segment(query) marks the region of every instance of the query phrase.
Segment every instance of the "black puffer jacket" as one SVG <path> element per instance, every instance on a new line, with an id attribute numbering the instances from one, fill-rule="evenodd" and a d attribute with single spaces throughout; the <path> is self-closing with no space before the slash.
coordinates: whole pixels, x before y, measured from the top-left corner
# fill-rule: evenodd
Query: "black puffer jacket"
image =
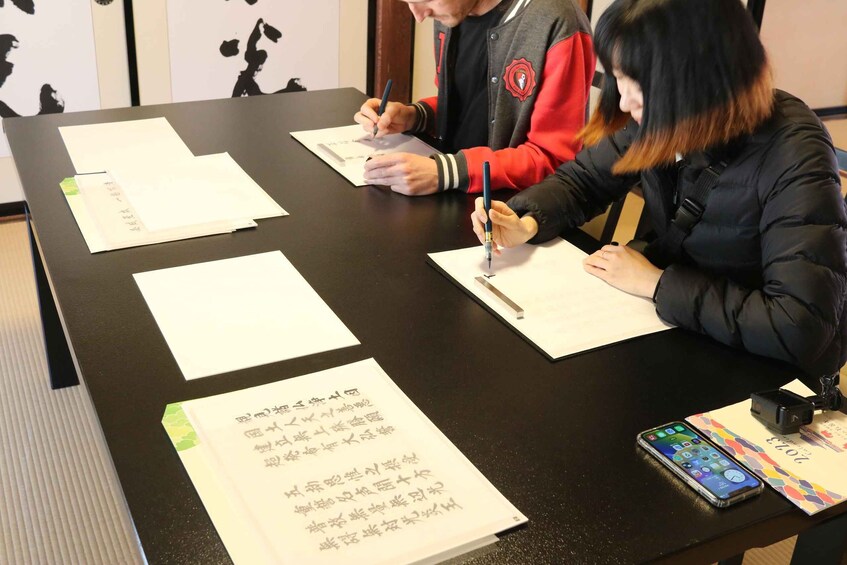
<path id="1" fill-rule="evenodd" d="M 774 114 L 757 132 L 720 152 L 729 163 L 710 194 L 704 214 L 683 243 L 681 259 L 665 268 L 657 289 L 656 304 L 659 317 L 674 325 L 709 335 L 720 342 L 793 363 L 812 376 L 835 373 L 847 359 L 847 211 L 842 200 L 833 143 L 815 115 L 800 100 L 776 90 Z M 640 181 L 645 199 L 645 210 L 658 236 L 665 232 L 674 214 L 677 183 L 683 192 L 713 157 L 708 154 L 693 155 L 673 167 L 644 171 L 639 175 L 613 176 L 610 168 L 630 144 L 639 126 L 632 121 L 627 127 L 594 146 L 586 149 L 543 181 L 512 198 L 507 204 L 520 215 L 531 213 L 539 224 L 539 231 L 531 243 L 541 243 L 591 219 Z"/>

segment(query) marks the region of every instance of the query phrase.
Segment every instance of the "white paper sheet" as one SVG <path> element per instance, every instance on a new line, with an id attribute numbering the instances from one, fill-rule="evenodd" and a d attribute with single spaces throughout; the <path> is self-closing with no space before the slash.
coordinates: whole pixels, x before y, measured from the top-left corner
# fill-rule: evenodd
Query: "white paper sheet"
<path id="1" fill-rule="evenodd" d="M 192 153 L 164 117 L 149 119 L 62 127 L 58 127 L 76 171 L 79 174 L 108 171 L 114 167 L 124 164 L 142 163 L 150 167 L 176 159 L 184 159 L 193 157 Z"/>
<path id="2" fill-rule="evenodd" d="M 184 239 L 231 232 L 238 229 L 255 227 L 256 223 L 251 220 L 231 222 L 221 222 L 191 226 L 179 229 L 148 232 L 136 215 L 134 210 L 118 185 L 105 173 L 97 173 L 65 179 L 60 185 L 80 230 L 91 253 L 159 243 Z"/>
<path id="3" fill-rule="evenodd" d="M 412 136 L 404 134 L 394 134 L 376 139 L 362 129 L 361 125 L 356 124 L 348 126 L 306 131 L 291 132 L 291 136 L 298 141 L 356 186 L 365 186 L 369 184 L 363 180 L 364 164 L 368 157 L 384 154 L 403 152 L 424 156 L 429 156 L 439 152 L 427 144 Z"/>
<path id="4" fill-rule="evenodd" d="M 168 406 L 163 423 L 235 563 L 391 564 L 417 562 L 436 555 L 444 559 L 457 550 L 465 551 L 491 541 L 491 535 L 525 522 L 527 518 L 505 499 L 383 372 L 372 358 L 361 362 L 245 390 Z"/>
<path id="5" fill-rule="evenodd" d="M 135 279 L 184 376 L 188 380 L 359 344 L 359 342 L 280 251 L 258 254 L 135 274 Z"/>
<path id="6" fill-rule="evenodd" d="M 146 228 L 151 231 L 175 229 L 190 225 L 226 221 L 267 218 L 288 215 L 227 153 L 223 153 L 176 160 L 153 165 L 143 162 L 125 163 L 112 167 L 109 171 L 115 180 L 122 188 Z"/>
<path id="7" fill-rule="evenodd" d="M 454 280 L 488 306 L 550 357 L 556 359 L 638 336 L 671 328 L 659 319 L 650 300 L 632 296 L 616 289 L 583 270 L 582 259 L 587 255 L 566 241 L 558 238 L 541 245 L 526 245 L 504 250 L 500 256 L 494 256 L 488 281 L 525 311 L 523 319 L 517 319 L 512 311 L 473 280 L 488 273 L 482 246 L 430 254 L 430 258 Z"/>

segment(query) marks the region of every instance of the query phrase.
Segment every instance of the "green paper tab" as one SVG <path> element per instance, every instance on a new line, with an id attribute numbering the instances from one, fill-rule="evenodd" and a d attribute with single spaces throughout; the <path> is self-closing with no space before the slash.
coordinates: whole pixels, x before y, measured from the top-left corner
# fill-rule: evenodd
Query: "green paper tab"
<path id="1" fill-rule="evenodd" d="M 79 194 L 79 190 L 74 178 L 72 177 L 68 177 L 61 181 L 60 186 L 63 192 L 67 196 L 74 196 Z"/>
<path id="2" fill-rule="evenodd" d="M 163 416 L 162 423 L 173 444 L 177 451 L 182 451 L 194 447 L 200 443 L 197 435 L 191 423 L 182 408 L 182 403 L 173 403 L 166 406 L 165 412 Z"/>

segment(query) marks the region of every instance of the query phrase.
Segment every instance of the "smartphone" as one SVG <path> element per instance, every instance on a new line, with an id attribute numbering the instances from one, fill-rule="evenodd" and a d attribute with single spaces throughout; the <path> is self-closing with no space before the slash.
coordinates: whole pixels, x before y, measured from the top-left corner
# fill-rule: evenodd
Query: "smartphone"
<path id="1" fill-rule="evenodd" d="M 684 422 L 672 422 L 640 433 L 637 437 L 638 444 L 712 504 L 718 507 L 725 507 L 758 494 L 763 490 L 763 483 L 754 475 L 725 452 Z"/>

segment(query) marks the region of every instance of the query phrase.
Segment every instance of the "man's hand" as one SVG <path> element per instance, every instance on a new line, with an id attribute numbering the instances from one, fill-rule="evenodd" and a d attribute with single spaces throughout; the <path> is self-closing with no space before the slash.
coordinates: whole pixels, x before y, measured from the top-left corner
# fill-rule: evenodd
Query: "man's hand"
<path id="1" fill-rule="evenodd" d="M 663 271 L 655 266 L 642 254 L 626 246 L 610 245 L 605 245 L 598 251 L 583 260 L 584 269 L 612 286 L 630 294 L 647 298 L 652 298 Z"/>
<path id="2" fill-rule="evenodd" d="M 492 229 L 493 249 L 495 254 L 500 254 L 500 247 L 508 248 L 523 244 L 534 236 L 538 230 L 538 224 L 532 216 L 525 216 L 521 218 L 503 202 L 494 200 L 491 204 L 490 215 L 492 223 Z M 476 198 L 475 203 L 475 209 L 471 216 L 473 230 L 482 244 L 485 240 L 484 225 L 487 219 L 482 198 Z"/>
<path id="3" fill-rule="evenodd" d="M 407 153 L 393 153 L 373 157 L 365 163 L 364 180 L 370 184 L 389 186 L 393 191 L 410 196 L 414 196 L 432 194 L 438 191 L 438 177 L 437 166 L 434 160 L 423 156 Z"/>
<path id="4" fill-rule="evenodd" d="M 390 134 L 408 131 L 414 127 L 416 118 L 416 111 L 414 107 L 395 102 L 388 102 L 382 116 L 377 115 L 381 100 L 373 98 L 366 101 L 354 116 L 354 121 L 362 125 L 367 132 L 372 133 L 375 125 L 378 127 L 377 138 Z"/>

